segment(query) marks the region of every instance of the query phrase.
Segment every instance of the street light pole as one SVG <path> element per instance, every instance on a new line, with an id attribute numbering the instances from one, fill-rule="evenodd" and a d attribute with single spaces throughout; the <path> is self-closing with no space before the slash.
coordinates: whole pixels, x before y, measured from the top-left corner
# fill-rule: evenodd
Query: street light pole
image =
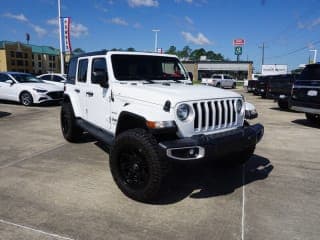
<path id="1" fill-rule="evenodd" d="M 154 52 L 158 52 L 157 51 L 158 45 L 157 47 L 158 43 L 158 32 L 161 30 L 157 29 L 154 29 L 151 31 L 155 32 L 155 45 Z"/>
<path id="2" fill-rule="evenodd" d="M 317 55 L 317 49 L 313 49 L 309 51 L 315 52 L 314 53 L 313 63 L 316 63 Z"/>
<path id="3" fill-rule="evenodd" d="M 58 0 L 58 16 L 59 32 L 59 36 L 60 52 L 60 62 L 61 74 L 64 74 L 64 60 L 63 56 L 62 41 L 62 35 L 61 18 L 61 5 L 60 1 L 62 0 Z"/>

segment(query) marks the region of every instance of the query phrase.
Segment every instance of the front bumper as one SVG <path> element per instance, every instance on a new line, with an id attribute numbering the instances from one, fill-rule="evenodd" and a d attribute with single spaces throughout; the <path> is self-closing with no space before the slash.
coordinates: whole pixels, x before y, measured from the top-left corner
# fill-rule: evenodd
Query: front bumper
<path id="1" fill-rule="evenodd" d="M 59 101 L 63 100 L 63 91 L 55 91 L 55 92 L 37 93 L 33 93 L 33 96 L 35 103 L 41 103 L 51 101 Z"/>
<path id="2" fill-rule="evenodd" d="M 161 142 L 159 143 L 160 149 L 164 155 L 170 159 L 183 160 L 192 160 L 206 158 L 214 158 L 228 155 L 233 153 L 240 152 L 256 145 L 262 138 L 264 133 L 264 129 L 263 125 L 259 124 L 255 124 L 255 125 L 243 127 L 243 128 L 233 130 L 226 132 L 209 135 L 197 135 L 187 138 L 180 139 Z"/>

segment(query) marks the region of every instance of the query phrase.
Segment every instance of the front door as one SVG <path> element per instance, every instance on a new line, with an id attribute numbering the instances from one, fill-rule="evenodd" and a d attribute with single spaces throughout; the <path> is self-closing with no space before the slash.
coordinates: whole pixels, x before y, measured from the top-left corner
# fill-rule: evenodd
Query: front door
<path id="1" fill-rule="evenodd" d="M 109 130 L 111 126 L 110 111 L 111 111 L 110 106 L 111 102 L 110 95 L 111 90 L 108 88 L 101 87 L 98 81 L 95 80 L 95 75 L 100 72 L 105 72 L 107 75 L 107 71 L 106 58 L 104 57 L 98 57 L 92 59 L 91 66 L 91 72 L 90 70 L 91 78 L 90 76 L 91 82 L 88 83 L 86 93 L 87 103 L 88 117 L 88 121 L 101 128 L 105 130 Z"/>
<path id="2" fill-rule="evenodd" d="M 0 74 L 0 99 L 6 100 L 17 101 L 18 101 L 18 94 L 17 83 L 11 84 L 6 82 L 7 80 L 11 80 L 14 81 L 6 74 Z"/>

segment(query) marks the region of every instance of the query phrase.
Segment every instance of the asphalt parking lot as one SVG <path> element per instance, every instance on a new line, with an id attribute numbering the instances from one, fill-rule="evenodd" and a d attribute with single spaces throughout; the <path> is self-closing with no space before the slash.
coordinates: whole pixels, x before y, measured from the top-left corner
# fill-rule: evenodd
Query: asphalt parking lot
<path id="1" fill-rule="evenodd" d="M 320 147 L 320 127 L 308 123 L 302 113 L 280 111 L 272 100 L 266 100 L 245 93 L 247 100 L 255 104 L 260 117 L 252 122 L 261 122 L 265 127 L 265 136 L 258 145 L 255 154 L 245 166 L 230 168 L 218 165 L 214 168 L 196 164 L 177 164 L 168 178 L 168 182 L 161 201 L 153 204 L 138 203 L 125 197 L 114 184 L 109 170 L 107 149 L 88 137 L 83 143 L 75 144 L 67 143 L 61 135 L 59 123 L 59 106 L 37 106 L 28 108 L 15 104 L 0 102 L 0 239 L 135 239 L 304 239 L 320 239 Z"/>

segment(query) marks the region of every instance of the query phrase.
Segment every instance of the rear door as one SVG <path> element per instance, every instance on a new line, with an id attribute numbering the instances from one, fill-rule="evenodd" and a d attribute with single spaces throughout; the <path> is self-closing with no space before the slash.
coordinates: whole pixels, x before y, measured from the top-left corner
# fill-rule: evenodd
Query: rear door
<path id="1" fill-rule="evenodd" d="M 106 60 L 106 57 L 104 56 L 92 58 L 89 72 L 90 76 L 90 80 L 87 86 L 86 94 L 88 119 L 90 123 L 92 123 L 98 127 L 106 130 L 110 129 L 111 125 L 110 110 L 111 112 L 110 105 L 111 100 L 110 96 L 111 90 L 108 88 L 101 87 L 99 81 L 95 80 L 95 76 L 100 72 L 105 72 L 107 77 L 108 75 Z"/>

